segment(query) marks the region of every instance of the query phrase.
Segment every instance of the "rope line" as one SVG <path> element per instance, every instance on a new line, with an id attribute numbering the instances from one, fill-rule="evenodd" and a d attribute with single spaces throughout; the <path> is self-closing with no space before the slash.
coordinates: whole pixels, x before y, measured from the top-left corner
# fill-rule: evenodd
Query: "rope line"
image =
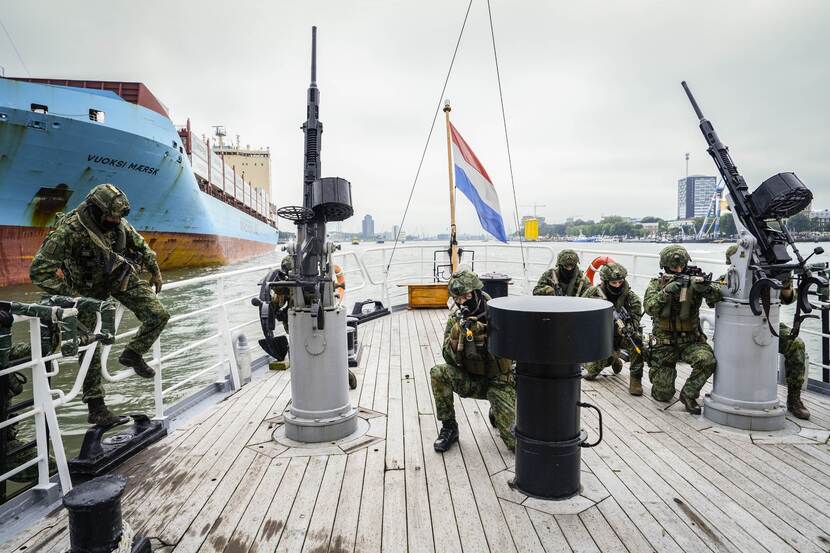
<path id="1" fill-rule="evenodd" d="M 0 27 L 2 27 L 19 61 L 29 77 L 31 77 L 31 74 L 22 57 L 15 43 L 3 22 L 0 18 Z"/>
<path id="2" fill-rule="evenodd" d="M 493 50 L 497 79 L 500 103 L 508 160 L 510 177 L 512 189 L 514 206 L 514 220 L 519 238 L 523 269 L 527 280 L 527 268 L 524 251 L 523 234 L 520 224 L 514 175 L 510 145 L 502 89 L 493 22 L 490 0 L 487 0 L 488 13 Z"/>
<path id="3" fill-rule="evenodd" d="M 447 85 L 450 77 L 470 11 L 473 0 L 470 0 L 468 4 L 462 24 L 451 60 L 442 88 L 425 144 L 420 159 L 401 221 L 396 234 L 393 246 L 385 272 L 387 277 L 389 272 L 399 239 L 411 202 L 425 158 L 427 151 L 442 104 Z"/>

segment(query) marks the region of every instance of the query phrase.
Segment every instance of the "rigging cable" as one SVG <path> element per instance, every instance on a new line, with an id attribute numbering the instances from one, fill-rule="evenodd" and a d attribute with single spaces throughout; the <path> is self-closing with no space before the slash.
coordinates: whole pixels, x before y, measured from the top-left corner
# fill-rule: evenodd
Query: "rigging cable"
<path id="1" fill-rule="evenodd" d="M 388 276 L 389 272 L 399 239 L 413 195 L 425 158 L 430 140 L 433 133 L 437 118 L 442 106 L 444 95 L 457 54 L 473 1 L 474 0 L 470 0 L 468 4 L 455 47 L 439 99 L 422 153 L 412 185 L 403 215 L 395 237 L 395 241 L 385 270 L 384 282 Z"/>
<path id="2" fill-rule="evenodd" d="M 525 257 L 523 239 L 523 231 L 519 224 L 519 216 L 514 174 L 506 118 L 498 60 L 490 0 L 487 0 L 488 13 L 493 50 L 497 79 L 501 111 L 508 159 L 509 169 L 513 195 L 514 209 L 514 220 L 519 238 L 523 269 L 526 283 L 527 283 L 527 267 Z"/>
<path id="3" fill-rule="evenodd" d="M 0 18 L 0 27 L 2 27 L 15 53 L 23 68 L 26 72 L 29 78 L 31 74 L 22 57 L 16 46 L 14 41 L 11 36 L 3 22 Z"/>

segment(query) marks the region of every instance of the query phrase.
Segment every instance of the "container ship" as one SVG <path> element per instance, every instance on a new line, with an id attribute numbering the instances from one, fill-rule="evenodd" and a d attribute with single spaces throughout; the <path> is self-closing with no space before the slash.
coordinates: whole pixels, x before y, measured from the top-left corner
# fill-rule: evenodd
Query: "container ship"
<path id="1" fill-rule="evenodd" d="M 0 78 L 0 287 L 27 282 L 31 260 L 59 213 L 75 208 L 96 184 L 112 182 L 126 193 L 131 203 L 130 222 L 145 238 L 156 252 L 162 269 L 225 264 L 273 251 L 278 239 L 275 209 L 270 200 L 270 152 L 217 145 L 198 137 L 188 125 L 176 128 L 166 108 L 142 82 L 81 81 L 56 79 Z"/>

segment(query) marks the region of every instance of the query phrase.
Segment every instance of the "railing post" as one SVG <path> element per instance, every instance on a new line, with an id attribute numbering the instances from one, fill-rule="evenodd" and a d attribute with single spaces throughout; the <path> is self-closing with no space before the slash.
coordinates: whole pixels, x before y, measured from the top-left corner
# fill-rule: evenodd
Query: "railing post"
<path id="1" fill-rule="evenodd" d="M 830 383 L 830 339 L 827 334 L 830 334 L 830 312 L 826 309 L 821 309 L 821 331 L 823 335 L 821 339 L 822 349 L 822 381 L 826 383 Z M 826 304 L 830 299 L 830 290 L 825 288 L 819 291 L 819 299 Z"/>
<path id="2" fill-rule="evenodd" d="M 40 361 L 42 354 L 40 335 L 40 320 L 35 317 L 29 319 L 31 358 L 40 362 L 32 367 L 33 379 L 33 399 L 36 412 L 34 416 L 35 422 L 35 434 L 37 453 L 41 458 L 38 462 L 38 480 L 37 489 L 45 490 L 51 487 L 49 480 L 48 459 L 49 459 L 46 427 L 45 410 L 46 403 L 51 400 L 48 394 L 48 390 L 44 390 L 42 386 L 42 380 L 39 373 L 46 370 L 44 364 Z"/>
<path id="3" fill-rule="evenodd" d="M 154 385 L 154 392 L 155 414 L 154 420 L 163 422 L 166 418 L 164 414 L 163 391 L 163 386 L 161 352 L 160 338 L 154 342 L 152 348 L 153 364 L 155 368 Z"/>
<path id="4" fill-rule="evenodd" d="M 220 307 L 220 331 L 222 336 L 221 345 L 221 354 L 228 363 L 228 368 L 231 379 L 231 383 L 232 389 L 237 390 L 241 387 L 241 384 L 236 360 L 234 354 L 226 303 L 224 285 L 224 277 L 217 280 L 218 290 L 218 295 Z M 222 370 L 220 365 L 217 376 L 220 382 L 224 383 L 225 374 Z"/>

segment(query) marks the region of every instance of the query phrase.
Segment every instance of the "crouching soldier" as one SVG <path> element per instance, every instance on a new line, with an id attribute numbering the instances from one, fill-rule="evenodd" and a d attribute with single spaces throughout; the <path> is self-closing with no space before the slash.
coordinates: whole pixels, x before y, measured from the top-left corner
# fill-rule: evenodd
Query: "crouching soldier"
<path id="1" fill-rule="evenodd" d="M 559 252 L 555 266 L 547 270 L 542 274 L 533 290 L 533 295 L 576 296 L 580 296 L 590 287 L 590 283 L 578 266 L 579 262 L 578 254 L 573 249 L 565 249 Z"/>
<path id="2" fill-rule="evenodd" d="M 652 317 L 653 323 L 649 377 L 652 384 L 652 397 L 659 401 L 669 402 L 675 394 L 676 364 L 679 359 L 692 366 L 692 372 L 682 388 L 679 398 L 689 413 L 700 414 L 701 410 L 696 401 L 702 388 L 715 369 L 716 363 L 713 351 L 700 327 L 699 310 L 703 300 L 711 307 L 721 299 L 720 286 L 701 277 L 687 275 L 687 267 L 691 258 L 682 246 L 672 245 L 664 248 L 660 253 L 660 265 L 666 272 L 651 280 L 644 296 L 645 312 Z"/>
<path id="3" fill-rule="evenodd" d="M 76 209 L 62 217 L 53 231 L 49 233 L 34 258 L 30 270 L 31 282 L 49 294 L 75 297 L 80 296 L 102 300 L 114 298 L 135 314 L 141 325 L 137 333 L 128 344 L 118 359 L 121 364 L 132 369 L 143 378 L 152 378 L 156 372 L 142 359 L 161 333 L 170 316 L 156 296 L 162 286 L 162 276 L 153 251 L 138 232 L 124 219 L 130 211 L 130 205 L 124 193 L 111 184 L 101 184 L 94 187 Z M 105 391 L 101 381 L 100 349 L 96 351 L 83 384 L 83 399 L 87 404 L 89 412 L 88 423 L 104 426 L 113 426 L 123 420 L 108 410 L 104 402 Z M 95 325 L 94 312 L 79 315 L 79 322 L 90 331 Z M 150 283 L 139 278 L 138 274 L 143 267 L 151 274 Z"/>
<path id="4" fill-rule="evenodd" d="M 448 283 L 449 294 L 455 302 L 446 326 L 442 352 L 446 363 L 434 366 L 431 370 L 431 383 L 436 405 L 436 416 L 443 424 L 433 448 L 438 452 L 447 451 L 458 438 L 458 427 L 455 417 L 453 391 L 461 397 L 487 399 L 490 403 L 490 421 L 499 431 L 501 437 L 509 449 L 515 450 L 515 439 L 511 428 L 514 422 L 516 393 L 511 361 L 493 356 L 488 350 L 487 341 L 486 303 L 490 298 L 483 290 L 483 282 L 471 271 L 463 270 L 453 274 Z"/>
<path id="5" fill-rule="evenodd" d="M 605 366 L 611 365 L 614 374 L 621 372 L 623 364 L 619 354 L 624 349 L 628 354 L 630 361 L 629 393 L 638 396 L 643 394 L 641 380 L 644 366 L 642 350 L 643 346 L 641 326 L 640 322 L 643 313 L 641 300 L 626 281 L 627 271 L 623 266 L 617 263 L 608 263 L 600 269 L 601 284 L 591 287 L 584 293 L 584 297 L 605 299 L 614 305 L 614 322 L 615 328 L 612 357 L 586 364 L 586 380 L 595 380 Z"/>
<path id="6" fill-rule="evenodd" d="M 811 417 L 809 411 L 804 405 L 801 399 L 801 390 L 807 373 L 806 352 L 805 344 L 801 338 L 792 336 L 792 330 L 782 321 L 779 326 L 779 354 L 784 355 L 787 387 L 787 408 L 796 418 L 807 420 Z M 796 299 L 796 292 L 793 287 L 792 279 L 788 279 L 784 283 L 784 288 L 780 290 L 779 298 L 782 305 L 792 304 Z M 726 264 L 731 266 L 731 259 L 738 249 L 738 245 L 731 245 L 726 252 Z"/>

